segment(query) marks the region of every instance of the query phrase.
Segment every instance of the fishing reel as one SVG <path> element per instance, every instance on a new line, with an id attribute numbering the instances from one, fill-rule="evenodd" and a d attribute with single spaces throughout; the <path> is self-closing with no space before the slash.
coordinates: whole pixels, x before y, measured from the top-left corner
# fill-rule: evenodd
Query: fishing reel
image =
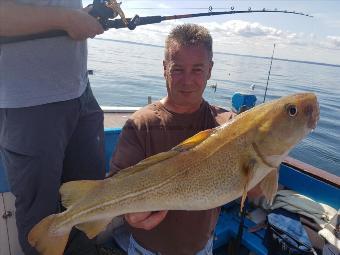
<path id="1" fill-rule="evenodd" d="M 105 31 L 112 27 L 111 23 L 113 19 L 117 17 L 119 15 L 123 24 L 123 26 L 127 27 L 131 30 L 133 30 L 138 24 L 139 16 L 135 14 L 135 17 L 131 19 L 126 19 L 123 11 L 120 6 L 121 2 L 119 3 L 118 4 L 116 0 L 94 0 L 92 4 L 88 6 L 93 8 L 90 10 L 89 14 L 96 18 L 101 24 Z"/>

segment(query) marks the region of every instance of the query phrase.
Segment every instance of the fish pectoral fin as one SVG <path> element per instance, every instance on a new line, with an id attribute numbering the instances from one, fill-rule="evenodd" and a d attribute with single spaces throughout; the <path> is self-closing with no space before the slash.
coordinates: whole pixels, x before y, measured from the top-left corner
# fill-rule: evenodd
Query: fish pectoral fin
<path id="1" fill-rule="evenodd" d="M 242 172 L 244 177 L 243 188 L 240 211 L 242 211 L 247 195 L 249 184 L 254 174 L 254 168 L 256 161 L 255 159 L 251 159 L 247 161 L 246 162 L 242 168 Z"/>
<path id="2" fill-rule="evenodd" d="M 107 219 L 103 219 L 95 221 L 88 222 L 79 224 L 75 226 L 77 228 L 85 233 L 86 233 L 87 237 L 91 239 L 98 235 L 101 232 L 105 230 L 107 226 L 111 221 L 113 219 L 108 218 Z"/>
<path id="3" fill-rule="evenodd" d="M 196 146 L 208 138 L 215 130 L 216 129 L 208 129 L 203 131 L 202 131 L 189 138 L 185 140 L 181 143 L 173 148 L 172 149 L 172 150 L 179 151 L 185 151 L 190 149 Z"/>
<path id="4" fill-rule="evenodd" d="M 269 174 L 264 177 L 260 183 L 260 187 L 264 196 L 271 206 L 277 191 L 278 187 L 278 171 L 277 169 L 273 169 Z"/>
<path id="5" fill-rule="evenodd" d="M 60 187 L 59 191 L 61 195 L 62 205 L 66 208 L 70 207 L 73 204 L 84 196 L 96 187 L 102 182 L 100 181 L 96 180 L 82 180 L 80 181 L 72 181 L 65 183 Z"/>

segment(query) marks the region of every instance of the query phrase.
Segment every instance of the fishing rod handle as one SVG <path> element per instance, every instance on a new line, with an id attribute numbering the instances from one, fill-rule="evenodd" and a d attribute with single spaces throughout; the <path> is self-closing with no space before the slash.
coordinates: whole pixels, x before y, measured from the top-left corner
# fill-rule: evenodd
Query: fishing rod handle
<path id="1" fill-rule="evenodd" d="M 63 36 L 67 36 L 68 35 L 66 31 L 60 30 L 53 30 L 48 32 L 33 34 L 29 35 L 17 36 L 4 37 L 0 36 L 0 45 L 5 44 L 7 44 L 19 42 L 33 40 L 47 38 Z"/>

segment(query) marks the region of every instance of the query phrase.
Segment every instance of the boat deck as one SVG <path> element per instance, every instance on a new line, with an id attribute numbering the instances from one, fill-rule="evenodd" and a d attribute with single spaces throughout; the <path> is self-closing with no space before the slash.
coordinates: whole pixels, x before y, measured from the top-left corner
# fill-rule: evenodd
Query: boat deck
<path id="1" fill-rule="evenodd" d="M 121 107 L 117 106 L 111 107 L 105 106 L 101 106 L 101 107 L 104 112 L 104 128 L 122 128 L 128 118 L 136 111 L 142 107 Z"/>
<path id="2" fill-rule="evenodd" d="M 123 126 L 126 121 L 132 114 L 133 113 L 119 113 L 105 112 L 104 115 L 104 128 L 119 128 L 123 127 Z"/>

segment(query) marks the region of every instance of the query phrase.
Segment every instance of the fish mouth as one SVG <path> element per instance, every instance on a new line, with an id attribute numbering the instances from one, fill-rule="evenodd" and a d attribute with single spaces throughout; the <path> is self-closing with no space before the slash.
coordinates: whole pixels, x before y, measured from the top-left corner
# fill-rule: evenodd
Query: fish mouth
<path id="1" fill-rule="evenodd" d="M 314 129 L 316 128 L 320 115 L 319 104 L 317 101 L 313 104 L 308 104 L 305 106 L 303 111 L 307 118 L 308 118 L 307 125 L 309 129 Z"/>
<path id="2" fill-rule="evenodd" d="M 320 115 L 320 110 L 319 103 L 315 94 L 313 93 L 302 93 L 297 96 L 297 101 L 298 99 L 297 105 L 300 101 L 300 105 L 301 113 L 303 114 L 302 118 L 306 121 L 306 125 L 308 129 L 314 130 L 316 128 Z"/>

